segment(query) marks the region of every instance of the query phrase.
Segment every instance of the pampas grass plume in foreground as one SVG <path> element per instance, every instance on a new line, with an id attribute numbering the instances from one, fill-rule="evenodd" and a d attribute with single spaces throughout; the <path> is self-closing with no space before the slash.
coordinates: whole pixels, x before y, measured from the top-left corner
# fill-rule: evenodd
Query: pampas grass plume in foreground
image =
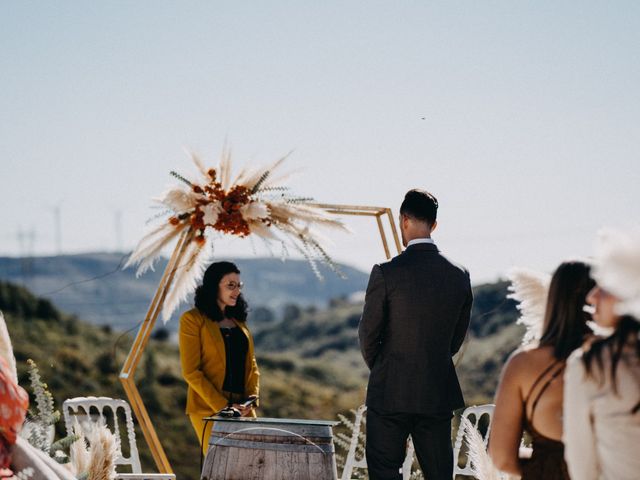
<path id="1" fill-rule="evenodd" d="M 73 474 L 79 478 L 83 478 L 87 480 L 112 480 L 116 477 L 115 462 L 119 455 L 119 446 L 116 438 L 105 425 L 93 423 L 89 424 L 86 439 L 81 428 L 76 424 L 74 428 L 75 433 L 81 437 L 72 444 L 70 451 L 71 453 L 71 469 Z"/>
<path id="2" fill-rule="evenodd" d="M 473 474 L 478 480 L 505 480 L 509 477 L 504 476 L 493 464 L 486 450 L 483 438 L 473 424 L 466 417 L 462 417 L 460 427 L 467 433 L 464 437 L 468 447 L 468 461 L 470 463 Z"/>

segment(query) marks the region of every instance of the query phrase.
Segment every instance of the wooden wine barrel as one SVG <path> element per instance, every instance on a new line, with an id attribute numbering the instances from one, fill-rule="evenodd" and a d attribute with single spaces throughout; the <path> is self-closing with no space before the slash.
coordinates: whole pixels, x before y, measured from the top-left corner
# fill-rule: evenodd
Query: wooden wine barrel
<path id="1" fill-rule="evenodd" d="M 232 418 L 210 417 L 214 422 L 200 480 L 242 480 L 246 479 L 285 480 L 328 480 L 337 479 L 337 474 L 332 433 L 332 428 L 337 422 L 310 420 L 293 420 L 266 418 Z"/>

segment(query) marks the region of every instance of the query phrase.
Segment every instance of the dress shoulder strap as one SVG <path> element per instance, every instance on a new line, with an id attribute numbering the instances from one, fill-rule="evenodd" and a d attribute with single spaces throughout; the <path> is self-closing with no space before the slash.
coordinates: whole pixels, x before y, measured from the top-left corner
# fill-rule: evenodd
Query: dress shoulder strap
<path id="1" fill-rule="evenodd" d="M 562 373 L 566 365 L 565 360 L 556 360 L 548 366 L 537 378 L 524 401 L 525 416 L 529 425 L 532 425 L 532 422 L 536 407 L 541 397 L 554 380 Z M 530 414 L 527 413 L 527 407 L 532 396 L 534 396 L 535 389 L 546 376 L 546 380 L 542 386 L 535 394 L 532 404 Z"/>
<path id="2" fill-rule="evenodd" d="M 538 385 L 542 380 L 560 361 L 555 359 L 551 364 L 546 367 L 539 375 L 533 383 L 527 395 L 524 399 L 524 405 L 528 404 L 529 399 L 534 391 Z"/>

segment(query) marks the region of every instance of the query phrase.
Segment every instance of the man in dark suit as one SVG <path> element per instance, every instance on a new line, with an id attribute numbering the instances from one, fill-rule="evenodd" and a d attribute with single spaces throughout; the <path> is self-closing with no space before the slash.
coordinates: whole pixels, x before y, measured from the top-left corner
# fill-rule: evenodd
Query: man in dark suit
<path id="1" fill-rule="evenodd" d="M 364 359 L 370 370 L 367 397 L 367 429 L 366 456 L 370 480 L 401 479 L 400 469 L 404 459 L 408 434 L 412 437 L 419 463 L 428 480 L 451 480 L 453 465 L 451 438 L 452 411 L 465 405 L 452 359 L 463 343 L 469 323 L 473 297 L 468 272 L 442 255 L 430 237 L 435 228 L 438 203 L 435 197 L 426 191 L 412 190 L 406 194 L 400 210 L 400 227 L 405 251 L 390 261 L 373 267 L 367 289 L 363 314 L 359 326 L 359 342 Z"/>

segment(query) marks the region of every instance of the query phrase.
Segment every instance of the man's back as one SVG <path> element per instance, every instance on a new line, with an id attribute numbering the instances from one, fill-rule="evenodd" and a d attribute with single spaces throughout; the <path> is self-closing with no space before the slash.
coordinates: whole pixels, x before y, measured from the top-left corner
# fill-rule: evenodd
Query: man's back
<path id="1" fill-rule="evenodd" d="M 413 439 L 416 455 L 425 476 L 431 480 L 451 480 L 453 473 L 453 455 L 451 441 L 452 410 L 465 406 L 451 356 L 460 348 L 468 328 L 472 298 L 469 276 L 465 269 L 452 263 L 439 253 L 431 237 L 437 226 L 438 202 L 434 195 L 424 190 L 413 189 L 407 192 L 400 208 L 400 231 L 406 251 L 387 263 L 374 266 L 370 277 L 358 333 L 363 356 L 371 371 L 367 394 L 367 408 L 366 457 L 371 480 L 399 480 L 408 435 Z"/>
<path id="2" fill-rule="evenodd" d="M 381 411 L 430 414 L 453 410 L 465 406 L 451 358 L 460 348 L 468 328 L 472 296 L 468 272 L 441 255 L 433 243 L 423 243 L 408 247 L 406 251 L 389 262 L 374 267 L 369 283 L 363 316 L 359 328 L 360 341 L 365 360 L 371 369 L 367 398 L 367 405 Z"/>

